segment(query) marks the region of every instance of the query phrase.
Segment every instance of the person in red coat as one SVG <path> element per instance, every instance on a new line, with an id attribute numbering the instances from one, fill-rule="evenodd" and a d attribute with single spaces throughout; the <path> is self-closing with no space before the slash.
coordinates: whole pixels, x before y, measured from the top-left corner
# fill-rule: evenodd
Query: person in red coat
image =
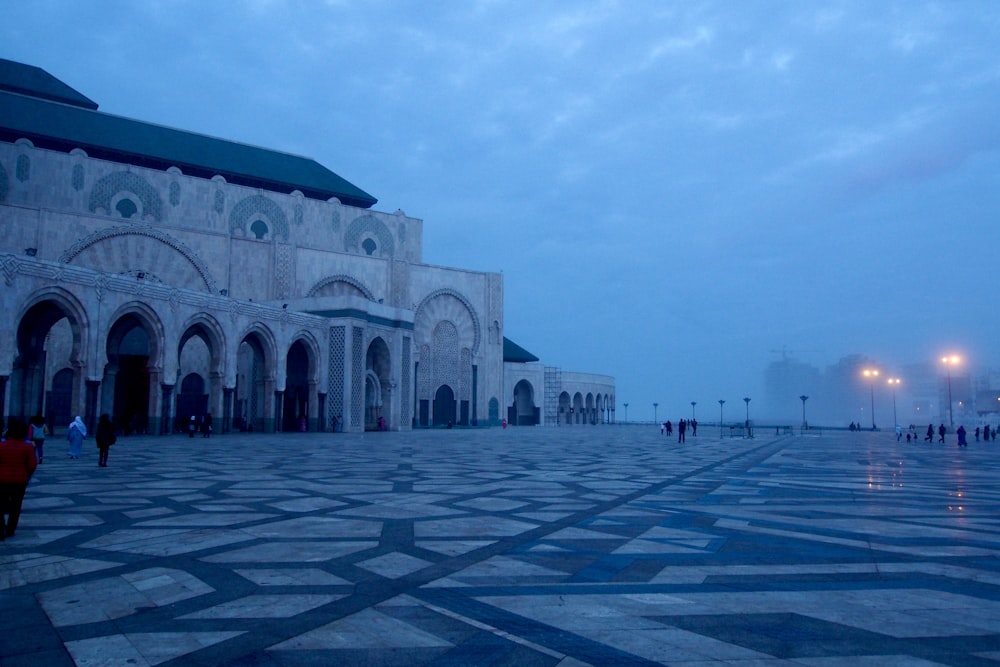
<path id="1" fill-rule="evenodd" d="M 19 520 L 23 498 L 25 494 L 28 482 L 35 471 L 37 464 L 34 447 L 25 441 L 28 433 L 27 423 L 17 419 L 10 419 L 5 441 L 0 442 L 0 540 L 13 536 Z"/>

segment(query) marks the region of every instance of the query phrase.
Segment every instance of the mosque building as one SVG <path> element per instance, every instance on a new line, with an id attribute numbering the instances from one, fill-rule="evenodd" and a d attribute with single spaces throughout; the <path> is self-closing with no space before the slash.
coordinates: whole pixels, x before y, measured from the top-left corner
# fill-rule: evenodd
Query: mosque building
<path id="1" fill-rule="evenodd" d="M 43 414 L 58 430 L 79 414 L 90 427 L 101 413 L 112 415 L 122 433 L 169 434 L 212 414 L 213 430 L 262 432 L 395 430 L 450 425 L 596 424 L 614 422 L 614 379 L 610 376 L 569 372 L 547 365 L 503 336 L 503 275 L 424 264 L 422 257 L 422 219 L 374 210 L 377 199 L 312 159 L 102 113 L 95 102 L 40 68 L 0 59 L 0 262 L 4 283 L 0 329 L 0 409 L 6 418 Z"/>

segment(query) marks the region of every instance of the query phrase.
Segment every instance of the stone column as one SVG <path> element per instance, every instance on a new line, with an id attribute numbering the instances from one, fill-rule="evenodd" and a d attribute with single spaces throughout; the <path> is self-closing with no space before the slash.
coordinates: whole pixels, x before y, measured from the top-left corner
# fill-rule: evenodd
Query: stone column
<path id="1" fill-rule="evenodd" d="M 274 409 L 273 432 L 277 433 L 283 431 L 283 410 L 284 390 L 274 390 Z"/>
<path id="2" fill-rule="evenodd" d="M 171 384 L 161 383 L 161 400 L 160 421 L 159 428 L 154 429 L 155 424 L 150 424 L 150 431 L 162 435 L 168 435 L 172 432 L 173 416 L 172 405 L 173 403 L 172 396 L 174 385 Z"/>
<path id="3" fill-rule="evenodd" d="M 86 397 L 84 419 L 85 424 L 89 432 L 96 428 L 99 392 L 101 384 L 100 380 L 86 380 Z"/>
<path id="4" fill-rule="evenodd" d="M 9 375 L 0 375 L 0 418 L 4 418 L 4 423 L 6 426 L 6 413 L 5 409 L 6 405 L 6 392 Z"/>
<path id="5" fill-rule="evenodd" d="M 221 430 L 222 433 L 230 433 L 232 428 L 233 404 L 235 388 L 225 387 L 223 390 L 223 403 L 222 410 L 223 410 Z"/>
<path id="6" fill-rule="evenodd" d="M 327 410 L 326 403 L 327 399 L 327 395 L 324 391 L 317 394 L 317 406 L 316 429 L 320 432 L 324 432 L 328 429 Z"/>

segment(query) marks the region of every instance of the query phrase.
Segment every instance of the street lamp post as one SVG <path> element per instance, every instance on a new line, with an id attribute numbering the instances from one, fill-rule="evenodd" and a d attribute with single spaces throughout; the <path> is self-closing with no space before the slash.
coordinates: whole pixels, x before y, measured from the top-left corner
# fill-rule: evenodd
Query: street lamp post
<path id="1" fill-rule="evenodd" d="M 696 401 L 691 401 L 692 411 L 692 419 L 694 422 L 695 418 L 695 411 Z"/>
<path id="2" fill-rule="evenodd" d="M 658 405 L 657 401 L 653 403 L 654 411 L 654 424 L 658 422 L 657 413 Z"/>
<path id="3" fill-rule="evenodd" d="M 809 397 L 806 395 L 800 395 L 799 398 L 802 402 L 802 428 L 804 429 L 808 428 L 807 423 L 805 409 L 805 404 Z"/>
<path id="4" fill-rule="evenodd" d="M 876 430 L 874 406 L 874 380 L 879 376 L 879 371 L 874 369 L 866 369 L 862 372 L 865 377 L 870 379 L 871 407 L 872 427 L 872 431 Z"/>
<path id="5" fill-rule="evenodd" d="M 624 414 L 624 423 L 628 424 L 627 411 L 629 406 L 629 402 L 624 402 L 623 405 L 625 411 Z"/>
<path id="6" fill-rule="evenodd" d="M 889 378 L 887 382 L 892 389 L 893 409 L 894 423 L 894 427 L 898 425 L 896 397 L 896 387 L 900 384 L 901 380 L 898 378 Z"/>
<path id="7" fill-rule="evenodd" d="M 725 403 L 725 399 L 719 399 L 718 402 L 720 406 L 720 437 L 722 433 L 723 423 L 724 422 L 723 415 L 723 407 Z"/>
<path id="8" fill-rule="evenodd" d="M 752 398 L 748 397 L 744 397 L 743 400 L 746 405 L 746 422 L 745 420 L 746 437 L 752 437 L 752 433 L 750 432 L 749 411 L 749 404 Z"/>
<path id="9" fill-rule="evenodd" d="M 952 428 L 954 425 L 953 412 L 951 376 L 950 371 L 952 366 L 957 364 L 960 362 L 960 358 L 956 355 L 952 355 L 948 356 L 942 357 L 941 361 L 945 364 L 947 375 L 948 398 L 949 416 L 949 424 Z"/>

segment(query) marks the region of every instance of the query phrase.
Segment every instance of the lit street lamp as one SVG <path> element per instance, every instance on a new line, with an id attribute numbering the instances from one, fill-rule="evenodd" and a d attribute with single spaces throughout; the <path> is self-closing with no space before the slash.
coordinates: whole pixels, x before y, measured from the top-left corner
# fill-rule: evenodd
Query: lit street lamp
<path id="1" fill-rule="evenodd" d="M 945 364 L 947 372 L 948 399 L 949 415 L 949 424 L 952 428 L 954 425 L 953 413 L 952 394 L 951 375 L 950 370 L 952 366 L 956 365 L 960 362 L 960 358 L 956 355 L 949 356 L 941 357 L 941 361 Z"/>
<path id="2" fill-rule="evenodd" d="M 894 423 L 894 427 L 898 425 L 897 413 L 896 404 L 896 388 L 902 381 L 898 378 L 889 378 L 887 382 L 892 389 L 893 407 Z"/>
<path id="3" fill-rule="evenodd" d="M 875 378 L 877 378 L 879 374 L 879 370 L 870 369 L 866 369 L 862 372 L 865 377 L 870 379 L 871 405 L 872 427 L 872 431 L 876 430 L 874 406 L 874 384 Z"/>
<path id="4" fill-rule="evenodd" d="M 807 425 L 805 409 L 805 404 L 809 397 L 805 395 L 800 395 L 799 398 L 802 402 L 802 426 L 804 429 L 807 428 Z"/>

